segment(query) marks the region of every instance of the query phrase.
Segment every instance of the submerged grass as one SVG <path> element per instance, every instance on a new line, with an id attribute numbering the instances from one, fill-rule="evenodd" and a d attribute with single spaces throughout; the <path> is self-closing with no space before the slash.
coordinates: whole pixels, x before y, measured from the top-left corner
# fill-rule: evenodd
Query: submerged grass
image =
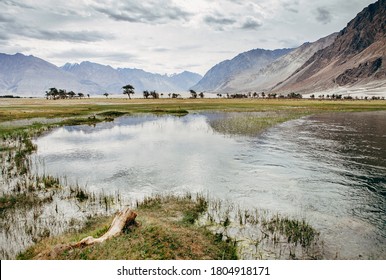
<path id="1" fill-rule="evenodd" d="M 209 122 L 212 128 L 216 131 L 223 134 L 237 135 L 254 136 L 260 132 L 265 129 L 292 119 L 295 119 L 305 115 L 304 113 L 294 112 L 282 112 L 278 113 L 274 112 L 269 112 L 257 115 L 256 113 L 232 114 L 223 118 L 213 120 Z"/>
<path id="2" fill-rule="evenodd" d="M 47 203 L 45 202 L 50 202 L 53 200 L 47 197 L 43 198 L 36 195 L 34 195 L 23 193 L 19 193 L 21 194 L 7 194 L 0 197 L 0 218 L 5 211 L 8 211 L 17 208 L 31 208 L 37 205 Z"/>

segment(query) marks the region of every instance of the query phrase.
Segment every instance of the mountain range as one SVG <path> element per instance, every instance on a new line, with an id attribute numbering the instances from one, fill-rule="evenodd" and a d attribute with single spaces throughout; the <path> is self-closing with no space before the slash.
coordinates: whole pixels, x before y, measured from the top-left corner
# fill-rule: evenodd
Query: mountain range
<path id="1" fill-rule="evenodd" d="M 34 56 L 0 54 L 0 94 L 16 94 L 22 96 L 42 96 L 48 88 L 53 87 L 93 94 L 114 93 L 121 93 L 123 85 L 132 84 L 138 93 L 144 90 L 156 90 L 162 92 L 179 92 L 191 89 L 211 93 L 234 93 L 261 92 L 285 94 L 293 92 L 308 94 L 320 92 L 335 92 L 359 94 L 386 95 L 386 0 L 379 0 L 364 9 L 340 31 L 313 42 L 307 42 L 296 48 L 271 50 L 255 49 L 241 53 L 235 57 L 221 62 L 212 67 L 204 76 L 187 71 L 170 76 L 150 73 L 140 69 L 122 68 L 115 69 L 109 66 L 86 61 L 79 64 L 65 64 L 61 68 Z"/>
<path id="2" fill-rule="evenodd" d="M 245 73 L 251 73 L 259 70 L 291 51 L 291 49 L 266 50 L 262 49 L 255 49 L 240 54 L 232 59 L 221 62 L 210 69 L 205 75 L 193 88 L 194 90 L 201 91 L 215 91 L 213 92 L 221 91 L 228 87 L 227 83 L 236 77 L 241 76 Z"/>
<path id="3" fill-rule="evenodd" d="M 271 52 L 279 55 L 272 61 L 266 60 L 262 63 L 244 66 L 242 61 L 244 57 L 248 57 L 251 52 L 243 53 L 230 60 L 223 61 L 210 69 L 204 76 L 202 80 L 191 88 L 199 90 L 224 93 L 229 92 L 239 92 L 260 91 L 286 94 L 291 92 L 310 93 L 329 91 L 360 92 L 386 95 L 386 69 L 385 65 L 386 57 L 386 0 L 380 0 L 367 7 L 348 23 L 344 29 L 312 43 L 306 43 L 294 49 L 276 50 Z M 259 52 L 261 57 L 266 52 Z M 224 75 L 224 71 L 232 74 Z"/>
<path id="4" fill-rule="evenodd" d="M 14 55 L 0 54 L 0 95 L 38 96 L 42 96 L 49 88 L 53 87 L 90 94 L 118 93 L 122 93 L 122 86 L 129 84 L 134 85 L 136 93 L 145 90 L 155 90 L 163 92 L 177 92 L 186 91 L 203 77 L 198 74 L 186 71 L 178 74 L 170 75 L 163 75 L 151 73 L 139 69 L 123 68 L 114 69 L 110 66 L 103 65 L 86 61 L 79 64 L 73 64 L 67 63 L 60 68 L 42 59 L 30 55 L 28 56 L 18 53 Z"/>

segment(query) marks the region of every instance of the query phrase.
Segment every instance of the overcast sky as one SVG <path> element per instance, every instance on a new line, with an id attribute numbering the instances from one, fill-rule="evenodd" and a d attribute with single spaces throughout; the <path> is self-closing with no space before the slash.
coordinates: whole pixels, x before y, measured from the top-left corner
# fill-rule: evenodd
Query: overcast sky
<path id="1" fill-rule="evenodd" d="M 296 47 L 307 41 L 311 42 L 344 28 L 348 22 L 367 6 L 376 0 L 325 0 L 321 1 L 305 0 L 222 0 L 218 1 L 204 0 L 103 0 L 0 0 L 0 52 L 11 54 L 18 52 L 39 57 L 60 66 L 67 62 L 80 62 L 86 60 L 117 67 L 139 68 L 150 72 L 171 74 L 187 70 L 203 74 L 213 66 L 223 60 L 232 58 L 239 53 L 256 48 L 272 49 Z"/>

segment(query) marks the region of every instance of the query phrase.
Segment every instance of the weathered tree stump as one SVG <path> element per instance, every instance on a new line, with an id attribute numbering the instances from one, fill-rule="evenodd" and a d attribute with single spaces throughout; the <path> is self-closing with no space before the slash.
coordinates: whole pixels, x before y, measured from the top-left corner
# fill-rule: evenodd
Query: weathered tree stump
<path id="1" fill-rule="evenodd" d="M 95 238 L 91 236 L 84 238 L 78 242 L 73 243 L 69 244 L 61 244 L 54 247 L 53 250 L 40 253 L 36 258 L 39 259 L 47 259 L 56 258 L 58 254 L 66 250 L 93 245 L 94 244 L 101 243 L 107 240 L 117 236 L 121 234 L 126 229 L 130 226 L 136 224 L 135 219 L 137 215 L 135 212 L 128 208 L 121 211 L 116 215 L 109 228 L 107 232 L 99 238 Z"/>
<path id="2" fill-rule="evenodd" d="M 89 236 L 85 238 L 78 242 L 71 244 L 71 247 L 82 247 L 92 245 L 97 243 L 101 243 L 111 238 L 115 237 L 119 235 L 129 226 L 134 224 L 135 223 L 135 219 L 137 215 L 136 213 L 128 208 L 127 208 L 122 211 L 121 211 L 117 214 L 112 222 L 108 231 L 102 236 L 98 238 L 95 238 L 91 236 Z"/>

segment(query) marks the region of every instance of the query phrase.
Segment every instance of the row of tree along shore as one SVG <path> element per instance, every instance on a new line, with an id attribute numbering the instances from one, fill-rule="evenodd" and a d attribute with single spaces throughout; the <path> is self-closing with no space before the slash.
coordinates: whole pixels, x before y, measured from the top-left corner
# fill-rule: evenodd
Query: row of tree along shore
<path id="1" fill-rule="evenodd" d="M 246 93 L 237 93 L 233 94 L 225 93 L 227 94 L 217 93 L 217 97 L 219 98 L 240 99 L 244 98 L 281 99 L 301 99 L 304 97 L 299 93 L 292 92 L 286 95 L 274 93 L 269 93 L 267 94 L 264 92 L 259 93 L 255 92 L 250 92 Z M 379 97 L 381 96 L 356 96 L 354 97 L 349 95 L 335 94 L 327 95 L 321 94 L 316 97 L 314 93 L 308 97 L 311 99 L 329 100 L 354 100 L 385 100 L 385 96 Z M 89 93 L 86 95 L 82 93 L 76 93 L 72 91 L 67 92 L 66 90 L 62 89 L 50 88 L 45 95 L 47 99 L 66 99 L 90 97 Z M 147 99 L 151 98 L 154 99 L 158 99 L 164 97 L 164 93 L 159 93 L 155 90 L 151 91 L 145 90 L 143 93 L 143 98 Z M 124 95 L 128 95 L 128 98 L 131 99 L 131 96 L 135 94 L 135 87 L 129 84 L 122 87 L 123 93 Z M 197 93 L 197 92 L 191 89 L 189 91 L 192 99 L 201 98 L 205 98 L 204 92 Z M 168 98 L 182 98 L 181 94 L 172 93 L 168 93 Z M 102 94 L 107 98 L 111 94 L 107 93 Z"/>

